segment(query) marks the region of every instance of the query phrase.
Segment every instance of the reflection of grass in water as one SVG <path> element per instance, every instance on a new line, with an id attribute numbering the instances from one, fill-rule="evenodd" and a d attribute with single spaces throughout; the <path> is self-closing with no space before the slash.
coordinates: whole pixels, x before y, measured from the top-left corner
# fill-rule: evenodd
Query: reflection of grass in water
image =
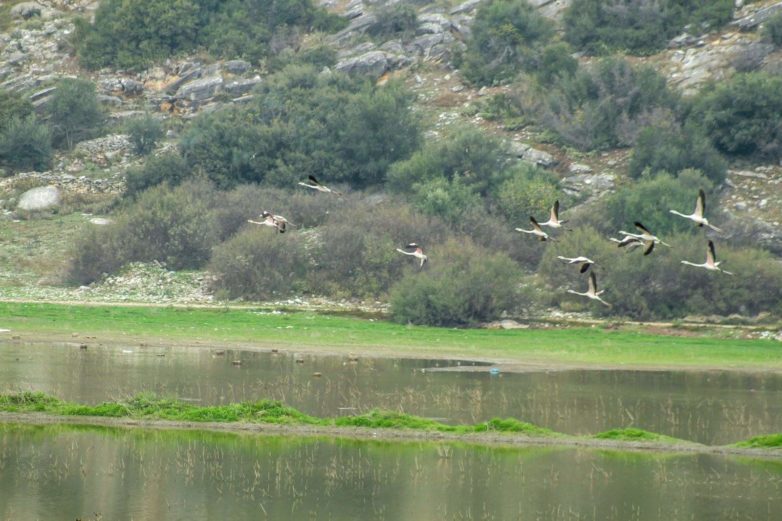
<path id="1" fill-rule="evenodd" d="M 567 363 L 622 364 L 715 365 L 782 367 L 782 353 L 772 341 L 660 336 L 626 331 L 607 331 L 600 328 L 571 328 L 511 330 L 453 329 L 400 325 L 385 321 L 323 315 L 307 312 L 277 314 L 261 313 L 262 309 L 200 309 L 7 303 L 0 303 L 3 326 L 20 333 L 28 332 L 34 335 L 60 334 L 64 331 L 78 331 L 82 336 L 93 335 L 124 340 L 154 338 L 164 340 L 215 342 L 249 342 L 255 345 L 269 344 L 295 346 L 324 347 L 346 350 L 388 348 L 400 355 L 406 353 L 472 357 L 502 357 L 520 361 L 549 360 Z"/>
<path id="2" fill-rule="evenodd" d="M 614 429 L 595 434 L 593 437 L 597 439 L 624 441 L 639 441 L 665 443 L 681 443 L 683 440 L 651 432 L 636 428 L 624 428 L 620 429 Z"/>
<path id="3" fill-rule="evenodd" d="M 767 435 L 754 437 L 747 440 L 736 443 L 735 446 L 743 448 L 782 448 L 782 434 L 773 434 L 771 435 Z"/>

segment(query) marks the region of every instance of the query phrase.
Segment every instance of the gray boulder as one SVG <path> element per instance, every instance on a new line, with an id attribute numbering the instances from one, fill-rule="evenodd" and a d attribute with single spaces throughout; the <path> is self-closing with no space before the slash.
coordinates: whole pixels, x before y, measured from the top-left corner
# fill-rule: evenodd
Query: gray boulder
<path id="1" fill-rule="evenodd" d="M 196 80 L 186 83 L 179 88 L 175 97 L 179 99 L 183 99 L 196 102 L 204 101 L 213 97 L 220 91 L 223 84 L 223 79 L 219 76 L 215 76 Z"/>
<path id="2" fill-rule="evenodd" d="M 49 209 L 57 206 L 61 203 L 62 195 L 60 189 L 55 186 L 45 186 L 31 189 L 22 194 L 17 205 L 17 209 L 25 211 L 39 211 Z"/>
<path id="3" fill-rule="evenodd" d="M 552 155 L 547 152 L 532 148 L 530 145 L 514 141 L 511 141 L 508 146 L 508 153 L 513 156 L 518 158 L 525 162 L 531 163 L 546 168 L 552 167 L 557 164 L 557 160 Z"/>
<path id="4" fill-rule="evenodd" d="M 389 62 L 386 53 L 379 51 L 371 51 L 359 56 L 342 60 L 336 64 L 335 68 L 339 71 L 352 74 L 367 75 L 375 78 L 379 78 L 383 74 L 389 69 Z"/>
<path id="5" fill-rule="evenodd" d="M 224 63 L 223 66 L 224 70 L 232 74 L 242 74 L 250 70 L 251 66 L 249 62 L 242 60 L 236 59 L 238 60 L 231 60 Z"/>
<path id="6" fill-rule="evenodd" d="M 28 19 L 34 16 L 41 16 L 43 9 L 37 2 L 23 2 L 17 4 L 11 8 L 10 12 L 11 16 L 15 18 Z"/>
<path id="7" fill-rule="evenodd" d="M 756 11 L 750 15 L 734 21 L 729 24 L 734 25 L 740 29 L 745 31 L 754 29 L 755 28 L 776 14 L 782 11 L 782 2 L 777 2 L 777 3 Z"/>
<path id="8" fill-rule="evenodd" d="M 251 91 L 254 87 L 262 82 L 260 77 L 249 79 L 240 79 L 226 83 L 223 87 L 223 91 L 232 97 L 239 97 Z"/>

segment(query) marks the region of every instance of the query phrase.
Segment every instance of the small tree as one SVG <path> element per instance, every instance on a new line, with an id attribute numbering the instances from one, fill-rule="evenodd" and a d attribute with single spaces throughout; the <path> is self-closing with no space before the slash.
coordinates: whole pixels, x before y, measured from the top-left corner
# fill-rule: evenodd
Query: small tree
<path id="1" fill-rule="evenodd" d="M 782 46 L 782 13 L 778 13 L 763 23 L 763 36 L 777 47 Z"/>
<path id="2" fill-rule="evenodd" d="M 144 116 L 130 120 L 127 124 L 127 131 L 136 153 L 140 155 L 146 155 L 153 151 L 157 143 L 164 133 L 162 124 L 160 120 L 148 114 Z"/>
<path id="3" fill-rule="evenodd" d="M 444 326 L 465 326 L 498 318 L 503 311 L 513 311 L 521 304 L 519 290 L 520 271 L 515 263 L 503 253 L 488 253 L 468 240 L 450 240 L 441 246 L 433 249 L 428 253 L 430 261 L 423 270 L 412 266 L 403 279 L 391 290 L 391 310 L 396 322 Z"/>
<path id="4" fill-rule="evenodd" d="M 0 127 L 0 164 L 6 165 L 15 170 L 44 170 L 48 168 L 52 158 L 51 137 L 48 127 L 37 122 L 36 118 L 32 115 L 22 119 L 14 118 Z"/>
<path id="5" fill-rule="evenodd" d="M 539 47 L 548 42 L 554 32 L 552 23 L 541 15 L 530 4 L 523 0 L 490 0 L 478 9 L 464 56 L 463 73 L 469 81 L 479 84 L 489 84 L 510 79 L 523 70 L 534 68 Z"/>
<path id="6" fill-rule="evenodd" d="M 744 155 L 759 154 L 776 158 L 782 149 L 782 78 L 759 72 L 759 73 L 738 74 L 726 81 L 707 87 L 695 102 L 689 116 L 689 124 L 702 129 L 720 151 L 733 155 Z"/>
<path id="7" fill-rule="evenodd" d="M 154 186 L 164 183 L 174 186 L 178 185 L 188 177 L 191 172 L 183 158 L 177 152 L 169 152 L 161 155 L 149 157 L 141 167 L 129 169 L 126 174 L 126 194 L 132 196 Z"/>
<path id="8" fill-rule="evenodd" d="M 52 132 L 54 146 L 72 148 L 74 144 L 82 140 L 91 138 L 99 133 L 104 122 L 104 116 L 98 101 L 94 84 L 90 81 L 78 79 L 66 79 L 59 82 L 48 110 L 49 122 Z"/>

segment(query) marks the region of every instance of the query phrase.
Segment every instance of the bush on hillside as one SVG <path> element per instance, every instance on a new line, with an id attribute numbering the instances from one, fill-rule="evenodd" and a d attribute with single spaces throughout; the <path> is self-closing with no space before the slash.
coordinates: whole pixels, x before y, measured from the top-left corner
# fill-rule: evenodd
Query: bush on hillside
<path id="1" fill-rule="evenodd" d="M 500 253 L 489 253 L 468 241 L 451 240 L 446 243 L 429 251 L 429 261 L 423 270 L 411 266 L 407 273 L 391 291 L 391 309 L 393 318 L 396 322 L 442 326 L 464 326 L 497 319 L 504 312 L 514 312 L 521 304 L 519 287 L 520 271 L 517 265 L 505 255 Z"/>
<path id="2" fill-rule="evenodd" d="M 395 37 L 404 37 L 415 33 L 417 25 L 417 13 L 415 7 L 409 4 L 395 3 L 396 4 L 383 5 L 374 12 L 376 22 L 367 28 L 367 32 L 370 36 L 385 40 Z"/>
<path id="3" fill-rule="evenodd" d="M 17 92 L 0 89 L 0 130 L 13 120 L 23 120 L 32 115 L 34 111 L 32 104 L 25 96 Z"/>
<path id="4" fill-rule="evenodd" d="M 335 30 L 344 26 L 345 21 L 314 6 L 310 0 L 138 0 L 131 2 L 120 0 L 104 0 L 96 10 L 94 24 L 84 19 L 78 20 L 73 40 L 82 65 L 92 69 L 110 66 L 118 68 L 141 68 L 153 62 L 204 47 L 217 56 L 234 58 L 239 57 L 257 61 L 298 42 L 298 28 L 326 30 Z"/>
<path id="5" fill-rule="evenodd" d="M 126 173 L 126 195 L 134 196 L 149 188 L 165 183 L 171 186 L 176 186 L 192 175 L 185 161 L 180 154 L 175 151 L 170 151 L 158 156 L 149 156 L 142 166 L 128 169 Z"/>
<path id="6" fill-rule="evenodd" d="M 647 170 L 652 172 L 665 171 L 676 174 L 685 169 L 696 169 L 700 171 L 711 181 L 715 184 L 720 184 L 725 178 L 727 171 L 727 163 L 717 151 L 706 136 L 696 128 L 684 129 L 675 124 L 648 126 L 640 132 L 634 148 L 628 171 L 629 175 L 634 178 L 638 178 Z"/>
<path id="7" fill-rule="evenodd" d="M 399 85 L 392 83 L 378 87 L 360 78 L 352 78 L 340 73 L 320 73 L 308 66 L 291 66 L 272 76 L 262 85 L 254 104 L 238 107 L 232 106 L 197 118 L 183 136 L 182 148 L 189 165 L 202 171 L 220 187 L 231 187 L 239 184 L 265 181 L 276 186 L 293 186 L 311 174 L 328 183 L 345 182 L 356 188 L 378 184 L 384 180 L 387 168 L 393 162 L 407 158 L 418 145 L 420 128 L 410 109 L 410 94 Z"/>
<path id="8" fill-rule="evenodd" d="M 699 0 L 574 0 L 564 14 L 563 19 L 566 40 L 579 49 L 591 54 L 605 54 L 612 51 L 627 51 L 634 54 L 651 54 L 665 48 L 669 40 L 680 33 L 690 23 L 699 31 L 705 28 L 716 28 L 732 20 L 734 0 L 714 0 L 706 2 Z"/>
<path id="9" fill-rule="evenodd" d="M 746 156 L 756 154 L 768 157 L 778 157 L 782 149 L 782 78 L 764 73 L 735 74 L 731 79 L 706 87 L 694 102 L 689 117 L 689 123 L 694 127 L 700 128 L 712 141 L 719 150 L 727 154 Z"/>
<path id="10" fill-rule="evenodd" d="M 313 292 L 336 296 L 375 297 L 385 294 L 388 290 L 415 261 L 401 254 L 395 250 L 411 242 L 421 244 L 427 252 L 445 239 L 449 234 L 446 226 L 437 219 L 427 218 L 400 201 L 390 201 L 378 203 L 368 201 L 355 207 L 331 216 L 327 222 L 317 230 L 318 248 L 313 250 L 317 271 L 312 283 Z"/>
<path id="11" fill-rule="evenodd" d="M 415 185 L 415 192 L 412 198 L 414 206 L 427 215 L 438 217 L 449 223 L 455 223 L 466 218 L 469 209 L 481 208 L 485 206 L 480 196 L 457 175 L 449 180 L 444 177 L 438 177 Z"/>
<path id="12" fill-rule="evenodd" d="M 133 119 L 128 122 L 126 126 L 126 130 L 136 153 L 140 155 L 146 155 L 152 152 L 155 148 L 158 141 L 162 138 L 164 133 L 162 122 L 148 113 L 145 116 Z"/>
<path id="13" fill-rule="evenodd" d="M 670 119 L 677 102 L 677 96 L 667 87 L 665 78 L 650 67 L 644 66 L 635 67 L 625 60 L 610 58 L 580 69 L 574 76 L 563 78 L 543 95 L 546 101 L 539 110 L 538 119 L 541 124 L 557 134 L 562 141 L 584 150 L 592 150 L 632 146 L 642 128 L 658 121 Z"/>
<path id="14" fill-rule="evenodd" d="M 481 195 L 487 195 L 507 178 L 509 159 L 502 141 L 479 130 L 469 127 L 460 127 L 444 138 L 427 144 L 408 159 L 392 165 L 388 175 L 387 184 L 391 189 L 400 192 L 420 192 L 420 187 L 428 182 L 444 179 L 452 183 L 456 178 L 460 184 Z"/>
<path id="15" fill-rule="evenodd" d="M 769 41 L 777 47 L 782 46 L 782 13 L 779 13 L 766 20 L 763 24 L 762 32 L 765 39 Z"/>
<path id="16" fill-rule="evenodd" d="M 541 262 L 539 272 L 544 281 L 552 288 L 552 304 L 558 304 L 567 309 L 587 309 L 601 315 L 627 316 L 642 320 L 681 318 L 693 314 L 702 315 L 739 313 L 745 315 L 753 315 L 763 311 L 779 312 L 782 293 L 782 268 L 768 253 L 753 249 L 735 250 L 721 242 L 716 245 L 718 260 L 725 262 L 720 267 L 737 274 L 733 276 L 684 265 L 680 261 L 705 262 L 707 239 L 700 235 L 696 240 L 689 234 L 666 237 L 672 248 L 658 246 L 649 256 L 644 256 L 640 250 L 620 250 L 599 232 L 592 228 L 581 228 L 562 236 L 560 241 L 549 246 Z M 569 257 L 584 255 L 597 262 L 591 269 L 596 270 L 598 290 L 606 290 L 602 297 L 613 306 L 609 309 L 601 304 L 567 293 L 567 289 L 586 291 L 587 277 L 578 273 L 577 267 L 565 265 L 556 255 Z"/>
<path id="17" fill-rule="evenodd" d="M 39 123 L 34 116 L 30 115 L 24 119 L 14 118 L 0 125 L 0 165 L 6 166 L 18 171 L 31 170 L 43 171 L 49 168 L 52 160 L 51 134 L 47 126 Z"/>
<path id="18" fill-rule="evenodd" d="M 208 268 L 215 276 L 214 289 L 218 296 L 234 299 L 262 300 L 286 297 L 299 294 L 306 289 L 307 271 L 312 268 L 305 248 L 306 236 L 300 233 L 289 233 L 281 234 L 270 228 L 248 225 L 239 234 L 216 247 Z"/>
<path id="19" fill-rule="evenodd" d="M 598 208 L 592 210 L 593 218 L 600 221 L 599 228 L 605 233 L 615 234 L 620 229 L 635 233 L 633 222 L 640 221 L 655 234 L 661 237 L 677 232 L 694 233 L 700 229 L 693 222 L 670 214 L 668 210 L 673 209 L 689 215 L 694 209 L 698 192 L 701 188 L 707 193 L 706 216 L 711 221 L 718 221 L 715 217 L 718 213 L 716 199 L 711 192 L 713 185 L 703 174 L 696 170 L 683 170 L 677 178 L 663 171 L 651 177 L 643 177 L 633 184 L 625 186 L 601 200 Z"/>
<path id="20" fill-rule="evenodd" d="M 77 79 L 64 79 L 58 83 L 47 110 L 54 146 L 59 147 L 71 148 L 80 141 L 97 136 L 101 130 L 104 123 L 105 117 L 99 104 L 94 83 L 87 80 Z"/>
<path id="21" fill-rule="evenodd" d="M 118 215 L 114 224 L 101 231 L 86 233 L 77 240 L 71 255 L 72 260 L 67 279 L 82 284 L 92 282 L 103 273 L 110 273 L 129 262 L 161 261 L 173 269 L 200 268 L 206 263 L 217 240 L 216 228 L 212 211 L 213 186 L 201 181 L 192 181 L 173 188 L 164 185 L 153 188 L 141 194 L 136 202 Z M 98 238 L 100 242 L 90 243 Z"/>
<path id="22" fill-rule="evenodd" d="M 527 228 L 530 216 L 534 216 L 541 222 L 547 220 L 550 208 L 559 197 L 556 181 L 551 175 L 535 167 L 526 164 L 515 169 L 512 176 L 500 185 L 496 192 L 496 204 L 500 213 L 513 225 Z"/>
<path id="23" fill-rule="evenodd" d="M 471 29 L 471 34 L 462 58 L 463 62 L 461 66 L 464 77 L 469 81 L 477 84 L 486 85 L 511 79 L 523 70 L 532 70 L 537 66 L 540 48 L 550 40 L 554 33 L 554 25 L 524 0 L 490 0 L 479 7 Z"/>
<path id="24" fill-rule="evenodd" d="M 543 48 L 540 56 L 538 65 L 533 72 L 544 85 L 551 85 L 557 83 L 562 77 L 569 77 L 576 73 L 578 69 L 578 60 L 573 57 L 573 50 L 569 45 L 563 42 L 558 42 L 550 45 Z"/>

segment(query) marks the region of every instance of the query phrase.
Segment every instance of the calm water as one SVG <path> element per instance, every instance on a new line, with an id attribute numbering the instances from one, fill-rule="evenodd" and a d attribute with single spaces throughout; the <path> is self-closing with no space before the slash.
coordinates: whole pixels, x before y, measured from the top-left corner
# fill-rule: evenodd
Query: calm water
<path id="1" fill-rule="evenodd" d="M 208 520 L 212 519 L 390 520 L 440 521 L 445 520 L 600 521 L 760 520 L 777 521 L 782 515 L 782 462 L 699 455 L 661 455 L 590 450 L 529 448 L 521 449 L 475 448 L 470 446 L 365 442 L 182 432 L 159 432 L 0 425 L 0 520 Z"/>
<path id="2" fill-rule="evenodd" d="M 782 432 L 782 376 L 773 374 L 613 371 L 577 371 L 490 375 L 488 371 L 432 371 L 447 364 L 433 360 L 361 359 L 353 363 L 345 356 L 297 356 L 293 351 L 278 354 L 228 351 L 222 357 L 202 348 L 115 348 L 26 345 L 0 342 L 0 390 L 40 390 L 68 400 L 90 403 L 123 398 L 146 390 L 206 405 L 264 398 L 278 399 L 307 413 L 320 416 L 335 416 L 365 411 L 375 407 L 396 410 L 458 423 L 483 421 L 495 417 L 513 417 L 569 434 L 591 434 L 612 428 L 633 426 L 685 439 L 714 444 L 730 443 L 757 435 Z M 232 360 L 242 360 L 241 366 L 233 366 Z"/>

